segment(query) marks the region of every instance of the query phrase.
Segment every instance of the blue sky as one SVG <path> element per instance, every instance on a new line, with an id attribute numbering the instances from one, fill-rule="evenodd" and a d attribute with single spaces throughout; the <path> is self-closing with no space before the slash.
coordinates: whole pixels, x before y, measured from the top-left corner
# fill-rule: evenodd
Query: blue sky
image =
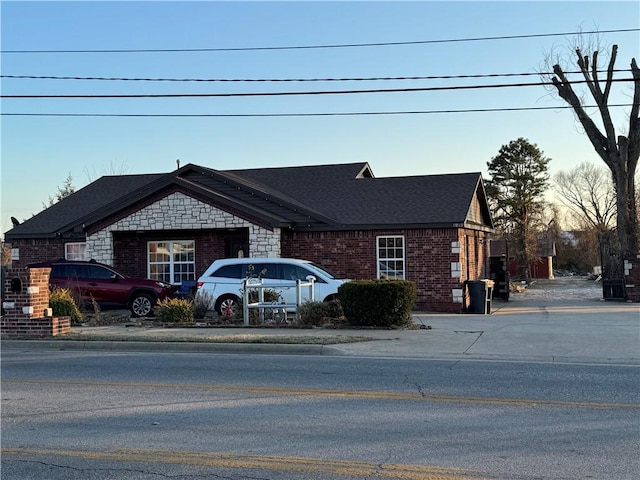
<path id="1" fill-rule="evenodd" d="M 549 52 L 562 53 L 574 68 L 574 58 L 567 55 L 575 36 L 533 36 L 578 31 L 632 29 L 640 28 L 640 5 L 637 1 L 507 2 L 388 2 L 265 2 L 185 2 L 1 1 L 1 75 L 195 79 L 309 79 L 533 73 L 540 71 Z M 542 86 L 486 89 L 320 95 L 175 98 L 1 99 L 1 234 L 11 228 L 10 216 L 23 220 L 39 212 L 70 174 L 77 190 L 104 174 L 137 174 L 171 172 L 178 160 L 218 169 L 254 168 L 368 161 L 377 177 L 481 171 L 486 176 L 486 163 L 509 141 L 525 136 L 550 158 L 551 174 L 574 168 L 584 160 L 602 164 L 569 110 L 558 108 L 537 111 L 286 117 L 106 117 L 12 116 L 8 113 L 163 114 L 248 114 L 380 112 L 561 107 L 564 103 Z M 317 82 L 170 82 L 20 79 L 1 78 L 2 95 L 242 93 L 414 88 L 539 82 L 539 76 L 460 79 Z M 9 51 L 224 49 L 432 41 L 531 35 L 533 37 L 496 40 L 443 42 L 386 46 L 183 52 L 69 53 L 13 53 Z M 605 33 L 598 37 L 603 52 L 614 43 L 619 45 L 617 68 L 628 68 L 632 57 L 640 60 L 640 33 Z M 611 103 L 630 103 L 631 85 L 617 84 Z M 628 108 L 614 110 L 620 131 L 626 131 Z"/>

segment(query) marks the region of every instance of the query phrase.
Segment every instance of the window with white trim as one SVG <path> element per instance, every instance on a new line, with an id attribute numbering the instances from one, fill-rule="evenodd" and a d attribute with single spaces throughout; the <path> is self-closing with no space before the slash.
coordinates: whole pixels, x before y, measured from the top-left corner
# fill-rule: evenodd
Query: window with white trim
<path id="1" fill-rule="evenodd" d="M 148 278 L 164 281 L 175 285 L 179 285 L 184 281 L 195 281 L 195 241 L 191 240 L 180 240 L 178 241 L 168 241 L 148 242 Z"/>
<path id="2" fill-rule="evenodd" d="M 69 243 L 65 243 L 65 260 L 88 260 L 85 255 L 86 255 L 86 242 L 71 242 Z"/>
<path id="3" fill-rule="evenodd" d="M 378 271 L 377 278 L 405 279 L 405 245 L 404 236 L 379 236 L 377 239 L 377 249 Z"/>

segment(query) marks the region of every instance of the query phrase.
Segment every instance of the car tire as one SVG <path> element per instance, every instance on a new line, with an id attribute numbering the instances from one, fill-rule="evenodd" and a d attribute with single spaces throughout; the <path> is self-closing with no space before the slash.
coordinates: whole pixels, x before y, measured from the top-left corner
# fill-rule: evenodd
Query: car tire
<path id="1" fill-rule="evenodd" d="M 224 295 L 219 298 L 216 302 L 215 307 L 215 311 L 221 316 L 228 316 L 232 317 L 238 312 L 240 301 L 239 297 L 232 295 Z"/>
<path id="2" fill-rule="evenodd" d="M 151 315 L 154 306 L 156 302 L 154 297 L 149 294 L 145 293 L 136 293 L 132 298 L 130 304 L 130 309 L 134 317 L 146 317 Z"/>

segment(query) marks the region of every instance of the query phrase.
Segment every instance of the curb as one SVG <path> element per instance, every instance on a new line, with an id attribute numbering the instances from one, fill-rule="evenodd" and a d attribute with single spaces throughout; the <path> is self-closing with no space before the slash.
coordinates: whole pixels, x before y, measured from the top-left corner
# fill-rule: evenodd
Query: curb
<path id="1" fill-rule="evenodd" d="M 331 346 L 323 345 L 249 343 L 180 342 L 144 341 L 87 341 L 65 340 L 1 340 L 2 348 L 25 349 L 81 350 L 126 351 L 155 351 L 201 353 L 240 353 L 263 354 L 312 355 L 333 355 Z"/>
<path id="2" fill-rule="evenodd" d="M 43 349 L 48 350 L 127 352 L 164 352 L 187 353 L 233 354 L 305 355 L 328 356 L 367 357 L 405 359 L 410 358 L 427 360 L 460 362 L 469 361 L 526 363 L 559 364 L 573 364 L 640 367 L 640 358 L 601 358 L 585 356 L 580 357 L 566 356 L 530 355 L 522 356 L 493 354 L 435 353 L 429 356 L 410 354 L 403 355 L 367 354 L 355 354 L 344 349 L 337 345 L 270 344 L 250 343 L 179 342 L 145 341 L 82 341 L 60 340 L 2 340 L 2 348 L 29 350 Z"/>

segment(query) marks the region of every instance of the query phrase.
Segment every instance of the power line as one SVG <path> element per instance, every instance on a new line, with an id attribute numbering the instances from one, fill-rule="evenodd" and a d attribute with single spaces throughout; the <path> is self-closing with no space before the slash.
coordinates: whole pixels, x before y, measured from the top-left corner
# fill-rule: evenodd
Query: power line
<path id="1" fill-rule="evenodd" d="M 555 106 L 553 107 L 526 107 L 471 109 L 441 110 L 392 111 L 362 112 L 338 112 L 316 113 L 264 113 L 242 114 L 124 114 L 102 113 L 18 113 L 4 112 L 0 113 L 1 116 L 26 116 L 49 117 L 137 117 L 160 118 L 174 118 L 181 117 L 186 118 L 209 117 L 308 117 L 335 116 L 371 116 L 394 115 L 437 114 L 466 113 L 481 113 L 504 112 L 549 110 L 572 109 L 572 106 Z M 632 106 L 631 104 L 612 104 L 608 107 L 627 107 Z M 590 105 L 583 108 L 598 108 L 594 105 Z"/>
<path id="2" fill-rule="evenodd" d="M 0 50 L 1 54 L 64 54 L 87 53 L 167 53 L 190 52 L 217 52 L 250 51 L 288 50 L 371 47 L 415 45 L 466 42 L 519 39 L 575 35 L 601 34 L 608 33 L 624 33 L 640 31 L 637 27 L 632 29 L 619 29 L 586 31 L 520 35 L 485 37 L 477 37 L 454 39 L 424 40 L 416 41 L 337 44 L 290 46 L 248 47 L 212 48 L 168 49 L 105 49 L 83 50 Z"/>
<path id="3" fill-rule="evenodd" d="M 376 93 L 400 93 L 434 91 L 469 90 L 502 88 L 525 87 L 553 85 L 553 82 L 536 82 L 530 83 L 455 86 L 404 88 L 382 89 L 350 90 L 315 91 L 263 92 L 227 93 L 191 93 L 169 94 L 75 94 L 19 95 L 0 95 L 0 98 L 9 99 L 73 99 L 126 98 L 192 98 L 215 97 L 244 97 L 267 96 L 291 96 L 314 95 L 332 95 Z M 634 82 L 633 78 L 627 79 L 613 79 L 612 82 Z M 571 82 L 575 84 L 588 82 L 586 80 Z"/>
<path id="4" fill-rule="evenodd" d="M 462 75 L 413 76 L 379 77 L 356 77 L 334 78 L 260 78 L 256 79 L 244 78 L 155 78 L 123 77 L 93 77 L 71 76 L 47 76 L 25 75 L 0 75 L 0 78 L 15 79 L 65 80 L 110 81 L 155 82 L 332 82 L 355 81 L 382 81 L 415 80 L 458 79 L 492 78 L 549 75 L 556 75 L 552 72 L 527 72 L 525 73 L 472 74 Z M 616 69 L 612 71 L 616 73 L 623 72 L 629 72 L 631 69 Z M 581 74 L 581 71 L 569 71 L 564 74 Z M 599 74 L 607 70 L 598 70 Z"/>

